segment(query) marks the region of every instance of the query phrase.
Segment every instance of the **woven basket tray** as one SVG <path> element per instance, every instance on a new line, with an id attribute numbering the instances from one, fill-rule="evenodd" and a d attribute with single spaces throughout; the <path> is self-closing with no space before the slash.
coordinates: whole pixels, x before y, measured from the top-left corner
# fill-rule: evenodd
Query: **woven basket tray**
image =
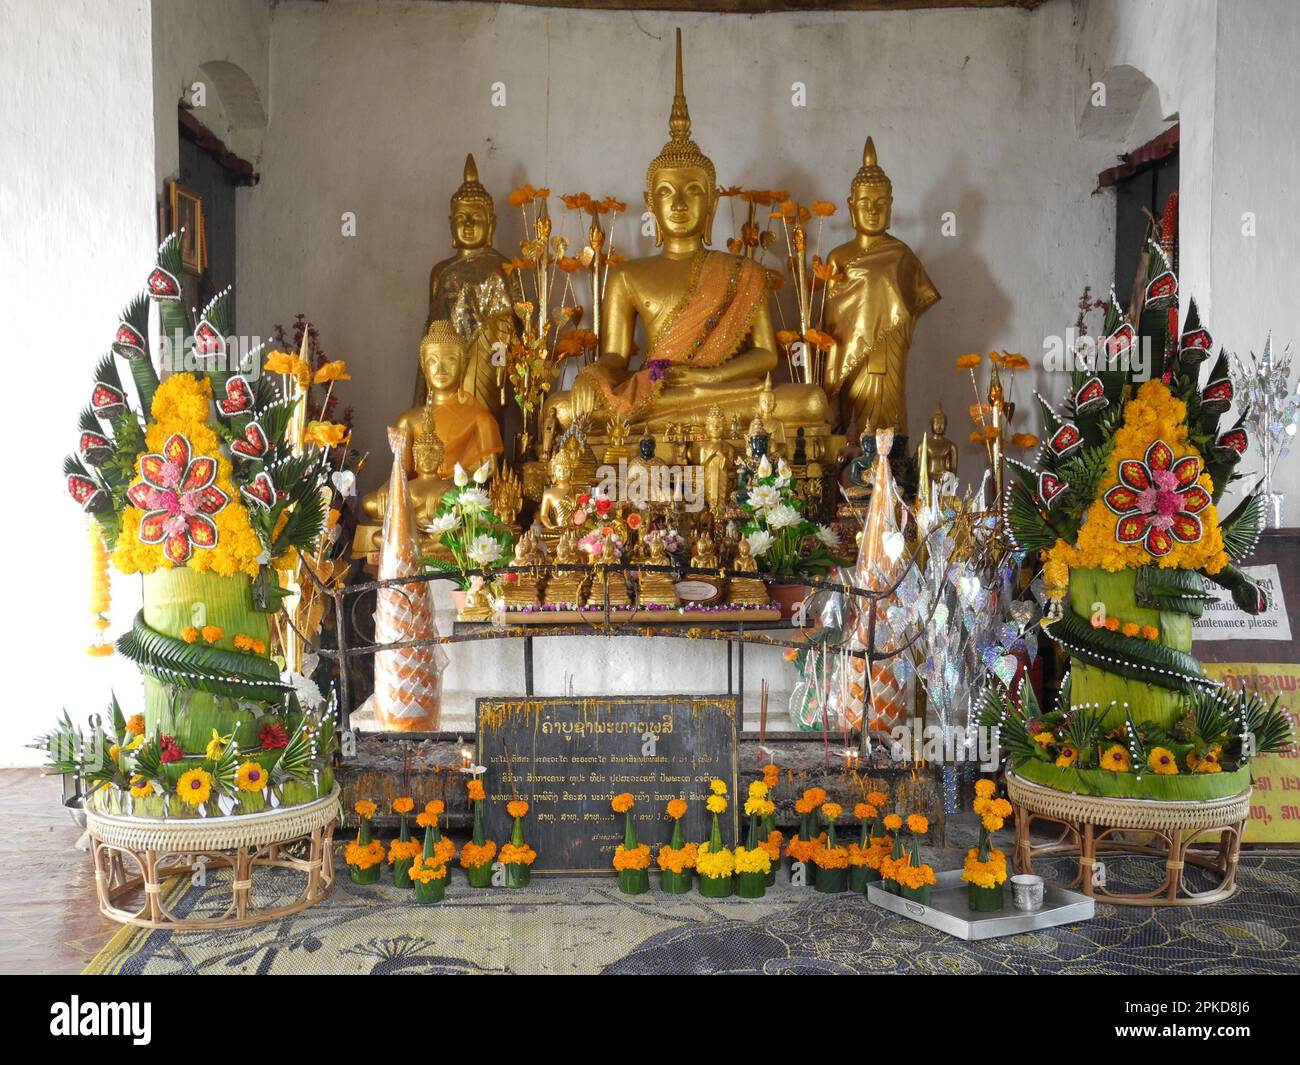
<path id="1" fill-rule="evenodd" d="M 1087 823 L 1114 828 L 1166 831 L 1215 829 L 1239 824 L 1247 820 L 1252 789 L 1248 787 L 1233 797 L 1196 801 L 1174 801 L 1082 795 L 1050 788 L 1030 782 L 1008 770 L 1006 777 L 1008 795 L 1011 801 L 1031 812 L 1073 823 Z"/>

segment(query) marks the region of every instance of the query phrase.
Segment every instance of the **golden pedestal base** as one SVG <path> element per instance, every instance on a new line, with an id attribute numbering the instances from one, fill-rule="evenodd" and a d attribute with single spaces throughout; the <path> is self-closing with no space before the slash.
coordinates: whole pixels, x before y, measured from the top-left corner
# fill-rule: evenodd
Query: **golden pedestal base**
<path id="1" fill-rule="evenodd" d="M 1078 857 L 1077 873 L 1071 882 L 1059 885 L 1111 904 L 1141 906 L 1192 906 L 1222 901 L 1234 895 L 1241 839 L 1249 813 L 1250 789 L 1228 798 L 1203 801 L 1168 801 L 1077 795 L 1028 782 L 1007 771 L 1007 791 L 1014 808 L 1015 824 L 1014 871 L 1032 874 L 1035 857 L 1062 856 Z M 1100 871 L 1105 855 L 1143 855 L 1160 861 L 1164 868 L 1164 879 L 1151 890 L 1119 892 L 1110 889 Z M 1219 883 L 1203 891 L 1192 890 L 1184 875 L 1188 864 L 1215 872 Z M 1059 826 L 1061 834 L 1051 843 L 1033 843 L 1030 832 L 1034 821 Z M 1213 850 L 1200 852 L 1190 849 L 1199 836 L 1217 836 Z"/>
<path id="2" fill-rule="evenodd" d="M 121 817 L 86 809 L 100 913 L 116 922 L 149 929 L 205 930 L 243 927 L 300 912 L 326 897 L 333 886 L 332 842 L 340 791 L 336 786 L 330 795 L 309 803 L 256 814 L 180 820 Z M 224 910 L 212 917 L 177 917 L 166 906 L 163 883 L 174 876 L 210 876 L 226 869 L 230 870 L 229 901 Z M 270 868 L 288 869 L 304 874 L 303 890 L 289 903 L 271 908 L 259 908 L 254 889 L 256 872 Z M 143 892 L 136 909 L 122 908 L 122 901 Z"/>

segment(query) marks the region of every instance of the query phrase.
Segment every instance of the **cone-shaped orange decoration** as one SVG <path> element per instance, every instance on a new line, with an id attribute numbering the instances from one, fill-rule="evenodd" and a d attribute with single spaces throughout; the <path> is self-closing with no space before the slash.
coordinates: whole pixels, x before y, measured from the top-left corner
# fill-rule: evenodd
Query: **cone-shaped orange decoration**
<path id="1" fill-rule="evenodd" d="M 377 722 L 384 731 L 436 731 L 440 723 L 440 676 L 448 658 L 440 645 L 376 652 L 374 705 Z M 421 573 L 403 463 L 408 436 L 404 430 L 389 428 L 388 437 L 394 460 L 389 483 L 377 577 L 382 581 Z M 404 642 L 438 636 L 435 608 L 431 585 L 425 582 L 394 586 L 379 590 L 375 615 L 376 643 Z"/>

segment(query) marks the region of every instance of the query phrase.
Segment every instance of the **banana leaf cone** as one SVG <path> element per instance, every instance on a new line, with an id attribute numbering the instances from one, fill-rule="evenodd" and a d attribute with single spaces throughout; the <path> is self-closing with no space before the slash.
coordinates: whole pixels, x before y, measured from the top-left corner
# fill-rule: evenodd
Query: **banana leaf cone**
<path id="1" fill-rule="evenodd" d="M 376 864 L 366 868 L 360 868 L 349 864 L 349 872 L 351 880 L 355 883 L 363 885 L 374 884 L 378 882 L 380 873 L 380 864 Z M 363 847 L 370 845 L 373 841 L 371 823 L 368 818 L 361 820 L 358 831 L 357 844 Z"/>
<path id="2" fill-rule="evenodd" d="M 442 902 L 445 898 L 446 888 L 448 877 L 443 877 L 425 882 L 415 881 L 415 901 L 420 904 L 434 904 Z"/>
<path id="3" fill-rule="evenodd" d="M 773 831 L 776 831 L 775 814 L 768 814 L 762 820 L 762 828 L 764 840 L 768 839 Z M 765 879 L 765 885 L 769 887 L 775 886 L 777 870 L 780 863 L 780 852 L 778 848 L 776 859 L 772 861 L 770 870 Z"/>
<path id="4" fill-rule="evenodd" d="M 524 863 L 511 863 L 505 865 L 505 886 L 509 888 L 519 888 L 526 887 L 530 883 L 531 867 Z M 515 817 L 510 839 L 510 845 L 517 847 L 524 846 L 522 817 Z"/>
<path id="5" fill-rule="evenodd" d="M 730 897 L 733 893 L 733 876 L 715 877 L 706 876 L 701 873 L 699 877 L 699 892 L 702 896 L 712 898 L 723 898 Z M 712 817 L 712 825 L 709 844 L 709 853 L 719 853 L 723 848 L 723 844 L 718 816 L 715 812 Z"/>
<path id="6" fill-rule="evenodd" d="M 409 876 L 409 872 L 414 863 L 414 859 L 396 859 L 393 864 L 393 870 L 394 882 L 396 886 L 406 888 L 412 887 L 414 883 Z M 409 843 L 411 839 L 407 815 L 403 814 L 400 819 L 399 841 Z"/>
<path id="7" fill-rule="evenodd" d="M 967 883 L 968 905 L 971 910 L 977 912 L 993 912 L 1002 910 L 1004 906 L 1004 884 L 986 888 L 973 883 Z M 987 862 L 990 857 L 991 843 L 987 829 L 981 826 L 978 846 L 977 857 L 980 862 Z"/>
<path id="8" fill-rule="evenodd" d="M 469 886 L 476 888 L 491 888 L 492 868 L 492 862 L 488 861 L 479 865 L 468 867 L 467 872 Z M 486 839 L 483 824 L 482 800 L 473 800 L 474 807 L 472 841 L 477 846 L 485 846 Z"/>
<path id="9" fill-rule="evenodd" d="M 816 890 L 823 893 L 839 893 L 847 890 L 849 879 L 849 868 L 823 868 L 817 867 L 817 873 L 815 883 Z M 827 848 L 834 848 L 838 846 L 835 823 L 829 820 L 827 831 Z"/>
<path id="10" fill-rule="evenodd" d="M 649 892 L 649 880 L 648 869 L 620 869 L 618 873 L 620 892 L 631 895 L 638 895 Z M 625 812 L 624 852 L 632 852 L 639 846 L 632 819 L 631 810 Z"/>
<path id="11" fill-rule="evenodd" d="M 901 837 L 901 832 L 895 833 L 891 854 L 891 858 L 895 861 L 901 860 L 903 854 L 903 849 Z M 892 894 L 897 895 L 901 895 L 901 886 L 897 881 L 882 878 L 882 885 L 885 890 Z"/>
<path id="12" fill-rule="evenodd" d="M 737 872 L 735 876 L 735 894 L 739 897 L 751 899 L 765 897 L 767 874 L 759 872 Z M 758 819 L 756 815 L 751 815 L 749 824 L 747 849 L 753 850 L 758 848 Z"/>
<path id="13" fill-rule="evenodd" d="M 661 874 L 661 890 L 668 894 L 684 894 L 689 892 L 692 886 L 693 874 L 691 870 L 685 868 L 679 873 L 668 870 L 664 870 Z M 674 822 L 673 832 L 668 847 L 672 850 L 682 850 L 685 844 L 680 818 Z"/>
<path id="14" fill-rule="evenodd" d="M 814 814 L 803 814 L 800 818 L 798 837 L 800 841 L 808 842 L 816 838 L 814 829 L 813 820 Z M 816 864 L 810 860 L 804 863 L 805 888 L 814 888 L 816 879 Z M 791 873 L 793 874 L 794 859 L 791 859 Z"/>

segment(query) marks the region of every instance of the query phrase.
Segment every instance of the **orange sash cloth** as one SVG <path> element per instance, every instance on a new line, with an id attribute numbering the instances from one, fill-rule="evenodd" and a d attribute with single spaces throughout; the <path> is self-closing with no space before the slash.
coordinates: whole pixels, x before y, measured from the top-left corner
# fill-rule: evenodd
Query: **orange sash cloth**
<path id="1" fill-rule="evenodd" d="M 612 367 L 593 365 L 583 371 L 600 389 L 607 402 L 622 418 L 632 418 L 647 406 L 661 388 L 663 377 L 671 365 L 717 366 L 735 355 L 751 330 L 756 312 L 764 305 L 768 292 L 767 271 L 752 260 L 721 252 L 701 251 L 692 263 L 691 277 L 686 293 L 651 342 L 642 367 L 629 375 Z"/>
<path id="2" fill-rule="evenodd" d="M 467 395 L 464 403 L 457 396 L 435 408 L 434 420 L 437 432 L 445 447 L 443 462 L 437 476 L 450 480 L 458 462 L 470 475 L 491 455 L 500 455 L 504 450 L 499 426 L 478 397 Z"/>

